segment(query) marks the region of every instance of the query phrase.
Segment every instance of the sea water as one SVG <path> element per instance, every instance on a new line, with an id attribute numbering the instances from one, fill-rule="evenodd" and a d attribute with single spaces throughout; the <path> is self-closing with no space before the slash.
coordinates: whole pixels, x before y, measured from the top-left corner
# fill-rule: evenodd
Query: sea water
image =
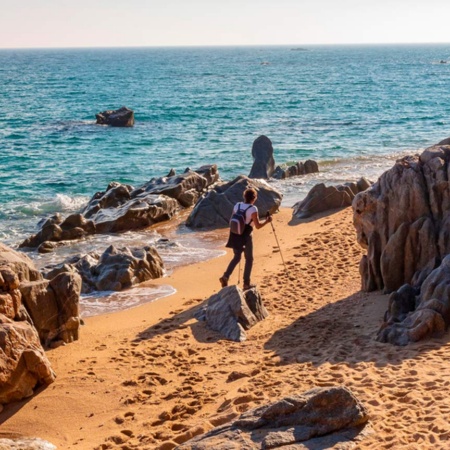
<path id="1" fill-rule="evenodd" d="M 338 184 L 365 176 L 373 181 L 404 154 L 413 153 L 450 136 L 450 103 L 448 99 L 450 82 L 450 44 L 444 45 L 361 46 L 159 48 L 0 50 L 0 240 L 14 247 L 26 237 L 36 232 L 38 222 L 56 212 L 66 215 L 80 209 L 95 192 L 104 190 L 111 180 L 138 186 L 155 176 L 165 176 L 172 167 L 178 172 L 208 164 L 217 164 L 222 179 L 229 180 L 239 174 L 248 174 L 252 165 L 251 148 L 253 140 L 263 134 L 272 139 L 276 164 L 314 159 L 319 163 L 320 173 L 272 183 L 284 193 L 283 206 L 291 206 L 304 197 L 315 183 Z M 171 236 L 176 245 L 161 250 L 168 268 L 217 256 L 217 239 L 181 228 Z M 109 245 L 152 244 L 164 236 L 159 231 L 94 237 L 46 257 L 30 253 L 40 267 L 77 252 L 102 251 Z M 113 128 L 95 125 L 95 114 L 106 109 L 115 109 L 124 105 L 135 111 L 136 125 L 132 128 Z"/>

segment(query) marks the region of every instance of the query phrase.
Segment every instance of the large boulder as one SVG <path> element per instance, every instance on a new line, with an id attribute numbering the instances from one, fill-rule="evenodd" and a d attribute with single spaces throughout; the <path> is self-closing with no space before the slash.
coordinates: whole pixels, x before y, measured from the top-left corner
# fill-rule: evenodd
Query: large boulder
<path id="1" fill-rule="evenodd" d="M 354 221 L 358 241 L 363 248 L 367 249 L 367 253 L 361 260 L 360 267 L 363 290 L 369 291 L 381 289 L 388 293 L 399 289 L 405 282 L 417 288 L 450 251 L 450 190 L 449 177 L 450 145 L 436 145 L 425 150 L 421 155 L 407 156 L 397 161 L 393 168 L 383 174 L 371 188 L 357 195 L 353 201 Z"/>
<path id="2" fill-rule="evenodd" d="M 86 255 L 74 257 L 67 261 L 63 264 L 53 268 L 44 276 L 51 278 L 62 272 L 67 271 L 67 267 L 73 267 L 80 275 L 82 279 L 82 293 L 88 293 L 95 291 L 119 291 L 148 280 L 161 277 L 164 273 L 164 267 L 163 262 L 155 247 L 148 246 L 143 248 L 117 248 L 111 245 L 105 251 L 102 255 L 92 252 Z"/>
<path id="3" fill-rule="evenodd" d="M 363 177 L 357 182 L 333 186 L 327 186 L 322 183 L 316 185 L 310 190 L 305 199 L 293 205 L 293 217 L 300 218 L 307 218 L 317 213 L 339 208 L 350 206 L 356 194 L 369 188 L 371 184 L 368 180 Z"/>
<path id="4" fill-rule="evenodd" d="M 246 340 L 246 335 L 245 331 L 251 328 L 258 322 L 266 318 L 268 313 L 263 304 L 262 298 L 259 292 L 254 288 L 244 292 L 238 286 L 228 286 L 223 289 L 209 298 L 205 307 L 200 310 L 195 316 L 198 320 L 205 321 L 208 328 L 218 332 L 223 336 L 228 339 L 238 342 Z"/>
<path id="5" fill-rule="evenodd" d="M 398 291 L 391 294 L 388 311 L 385 316 L 385 321 L 378 332 L 377 340 L 391 343 L 395 345 L 404 345 L 431 337 L 441 337 L 450 324 L 450 255 L 446 255 L 440 266 L 431 272 L 421 286 L 419 295 L 417 297 L 417 290 L 407 284 L 403 285 Z"/>
<path id="6" fill-rule="evenodd" d="M 116 110 L 107 110 L 100 113 L 96 114 L 96 123 L 102 125 L 109 125 L 115 127 L 131 127 L 135 124 L 134 111 L 124 106 Z"/>
<path id="7" fill-rule="evenodd" d="M 186 221 L 186 226 L 194 228 L 223 228 L 229 226 L 229 220 L 232 214 L 233 208 L 236 203 L 243 201 L 243 194 L 246 189 L 251 187 L 257 189 L 258 197 L 255 205 L 258 209 L 260 217 L 264 217 L 268 213 L 272 214 L 277 211 L 281 203 L 282 198 L 282 194 L 261 180 L 251 180 L 247 177 L 242 175 L 227 183 L 218 184 L 204 195 L 195 206 L 193 210 Z"/>
<path id="8" fill-rule="evenodd" d="M 28 312 L 23 304 L 23 298 L 20 290 L 21 286 L 31 278 L 36 279 L 39 275 L 28 258 L 0 244 L 0 353 L 2 357 L 0 361 L 0 405 L 25 398 L 33 394 L 33 390 L 37 385 L 48 384 L 54 381 L 55 376 L 42 348 L 38 334 Z"/>
<path id="9" fill-rule="evenodd" d="M 115 182 L 110 183 L 104 192 L 97 192 L 90 200 L 80 213 L 72 214 L 65 219 L 58 213 L 45 221 L 38 232 L 21 243 L 20 247 L 38 248 L 42 252 L 52 251 L 56 246 L 50 243 L 79 239 L 91 234 L 100 233 L 114 233 L 144 228 L 159 222 L 169 220 L 173 217 L 180 207 L 191 207 L 207 189 L 219 180 L 219 174 L 216 165 L 205 165 L 194 171 L 187 169 L 185 173 L 177 175 L 172 171 L 167 177 L 155 178 L 136 189 L 129 185 L 125 185 Z"/>
<path id="10" fill-rule="evenodd" d="M 252 148 L 252 155 L 254 162 L 248 178 L 269 179 L 274 172 L 275 168 L 275 161 L 273 157 L 273 148 L 271 140 L 266 136 L 262 135 L 256 139 L 253 143 Z"/>
<path id="11" fill-rule="evenodd" d="M 0 312 L 13 320 L 27 320 L 32 323 L 42 343 L 47 346 L 54 346 L 63 343 L 68 343 L 78 339 L 78 332 L 80 323 L 79 310 L 79 298 L 81 290 L 81 277 L 76 273 L 72 271 L 61 273 L 49 280 L 45 280 L 36 268 L 30 258 L 23 254 L 15 251 L 0 243 Z"/>
<path id="12" fill-rule="evenodd" d="M 333 446 L 350 442 L 358 439 L 358 434 L 369 419 L 366 409 L 350 391 L 344 387 L 314 388 L 300 395 L 292 395 L 270 404 L 253 409 L 244 413 L 237 419 L 229 424 L 217 427 L 200 436 L 194 438 L 178 447 L 179 450 L 207 450 L 250 449 L 336 448 Z"/>

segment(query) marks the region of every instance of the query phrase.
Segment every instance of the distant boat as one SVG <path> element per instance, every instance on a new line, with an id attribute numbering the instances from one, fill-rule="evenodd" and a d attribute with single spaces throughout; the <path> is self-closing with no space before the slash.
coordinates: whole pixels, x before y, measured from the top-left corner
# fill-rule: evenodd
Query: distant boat
<path id="1" fill-rule="evenodd" d="M 446 64 L 449 62 L 445 60 L 440 60 L 439 63 L 442 64 Z"/>
<path id="2" fill-rule="evenodd" d="M 297 48 L 291 48 L 291 51 L 308 51 L 308 49 L 299 47 Z"/>
<path id="3" fill-rule="evenodd" d="M 263 65 L 270 65 L 270 62 L 264 61 L 259 64 Z"/>

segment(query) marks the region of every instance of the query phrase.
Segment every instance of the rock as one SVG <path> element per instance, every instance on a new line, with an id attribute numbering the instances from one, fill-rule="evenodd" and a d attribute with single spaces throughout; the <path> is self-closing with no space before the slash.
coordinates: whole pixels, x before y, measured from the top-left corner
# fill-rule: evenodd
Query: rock
<path id="1" fill-rule="evenodd" d="M 262 135 L 256 139 L 253 143 L 252 148 L 252 155 L 254 162 L 248 178 L 269 179 L 274 172 L 275 168 L 275 162 L 273 156 L 273 148 L 271 140 L 267 136 Z"/>
<path id="2" fill-rule="evenodd" d="M 270 404 L 253 409 L 244 413 L 237 419 L 229 424 L 217 427 L 179 446 L 179 450 L 200 450 L 215 449 L 219 450 L 234 449 L 261 449 L 296 448 L 298 444 L 303 448 L 334 448 L 334 445 L 325 445 L 326 440 L 319 441 L 318 437 L 324 436 L 330 438 L 332 432 L 336 442 L 348 442 L 357 439 L 357 435 L 368 421 L 368 414 L 364 407 L 346 387 L 329 387 L 327 388 L 316 388 L 299 395 L 292 395 Z"/>
<path id="3" fill-rule="evenodd" d="M 244 330 L 248 330 L 258 322 L 266 318 L 268 314 L 262 302 L 261 294 L 254 289 L 249 290 L 244 293 L 238 286 L 228 286 L 209 298 L 206 307 L 201 310 L 195 317 L 199 320 L 205 321 L 208 328 L 218 332 L 226 338 L 238 342 L 246 341 L 246 334 Z"/>
<path id="4" fill-rule="evenodd" d="M 109 125 L 115 127 L 131 127 L 135 124 L 134 111 L 124 106 L 116 110 L 107 110 L 100 113 L 96 114 L 96 123 L 103 125 Z"/>
<path id="5" fill-rule="evenodd" d="M 317 162 L 312 160 L 308 160 L 304 163 L 300 162 L 300 161 L 293 165 L 288 167 L 277 166 L 272 176 L 273 178 L 278 179 L 283 179 L 299 175 L 303 175 L 311 173 L 319 172 L 319 168 Z"/>
<path id="6" fill-rule="evenodd" d="M 50 384 L 55 380 L 55 375 L 45 354 L 42 348 L 36 331 L 30 323 L 26 321 L 15 321 L 0 313 L 0 351 L 3 355 L 1 363 L 0 378 L 0 404 L 4 404 L 19 400 L 33 395 L 33 389 L 37 386 Z"/>
<path id="7" fill-rule="evenodd" d="M 414 287 L 419 287 L 424 280 L 450 251 L 450 194 L 449 173 L 450 145 L 436 145 L 425 150 L 421 155 L 407 156 L 397 161 L 393 168 L 383 174 L 371 188 L 357 195 L 353 201 L 354 221 L 358 241 L 362 247 L 367 249 L 367 254 L 362 260 L 360 266 L 363 290 L 383 290 L 387 293 L 397 290 L 404 284 L 410 284 Z"/>
<path id="8" fill-rule="evenodd" d="M 64 220 L 59 213 L 45 220 L 38 233 L 26 239 L 20 246 L 33 248 L 38 247 L 41 252 L 51 251 L 55 245 L 51 242 L 79 239 L 94 233 L 110 233 L 128 231 L 147 227 L 159 222 L 171 219 L 180 207 L 192 206 L 205 191 L 213 184 L 219 180 L 219 176 L 216 165 L 205 165 L 194 171 L 188 170 L 184 174 L 152 179 L 147 183 L 136 189 L 129 185 L 125 185 L 115 182 L 109 184 L 105 192 L 97 192 L 90 200 L 80 213 L 70 215 Z"/>
<path id="9" fill-rule="evenodd" d="M 227 183 L 218 184 L 202 197 L 196 205 L 186 221 L 186 226 L 194 228 L 223 228 L 229 226 L 229 222 L 234 206 L 237 202 L 243 201 L 243 193 L 247 188 L 252 187 L 256 189 L 258 193 L 258 197 L 255 204 L 258 209 L 260 217 L 264 217 L 268 212 L 272 214 L 276 212 L 281 204 L 282 194 L 268 185 L 266 182 L 258 180 L 252 180 L 242 175 Z"/>
<path id="10" fill-rule="evenodd" d="M 371 183 L 364 178 L 362 178 L 356 183 L 350 183 L 342 185 L 332 186 L 327 186 L 322 183 L 315 185 L 309 192 L 304 200 L 293 205 L 293 217 L 301 219 L 309 217 L 317 213 L 334 209 L 350 206 L 356 194 L 362 189 L 367 188 Z"/>
<path id="11" fill-rule="evenodd" d="M 416 290 L 407 284 L 390 296 L 404 297 L 403 314 L 397 315 L 391 314 L 392 306 L 390 301 L 390 308 L 385 316 L 386 321 L 381 327 L 377 336 L 377 340 L 403 346 L 409 343 L 432 337 L 441 337 L 450 323 L 450 255 L 447 255 L 443 260 L 441 265 L 430 273 L 423 283 L 420 289 L 420 294 L 414 304 L 419 306 L 409 311 L 405 310 L 412 308 L 413 299 Z"/>
<path id="12" fill-rule="evenodd" d="M 416 297 L 419 293 L 417 289 L 414 288 L 408 284 L 405 284 L 397 291 L 390 294 L 389 301 L 388 309 L 385 314 L 384 320 L 391 323 L 400 322 L 404 320 L 408 314 L 416 309 Z"/>
<path id="13" fill-rule="evenodd" d="M 119 291 L 148 280 L 161 277 L 164 273 L 164 267 L 163 262 L 155 247 L 133 248 L 131 249 L 126 247 L 118 249 L 111 245 L 101 256 L 93 252 L 82 257 L 75 257 L 68 261 L 81 276 L 83 281 L 82 292 L 88 293 L 94 290 L 101 291 Z M 59 268 L 54 268 L 50 274 L 54 274 Z"/>

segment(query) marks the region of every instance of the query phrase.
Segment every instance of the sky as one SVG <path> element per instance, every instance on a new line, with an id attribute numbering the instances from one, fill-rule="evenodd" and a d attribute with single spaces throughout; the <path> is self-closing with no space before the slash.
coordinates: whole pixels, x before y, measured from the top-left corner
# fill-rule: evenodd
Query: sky
<path id="1" fill-rule="evenodd" d="M 251 45 L 369 44 L 386 43 L 439 43 L 449 42 L 448 19 L 450 15 L 450 0 L 175 0 L 0 0 L 0 48 L 93 47 Z"/>

